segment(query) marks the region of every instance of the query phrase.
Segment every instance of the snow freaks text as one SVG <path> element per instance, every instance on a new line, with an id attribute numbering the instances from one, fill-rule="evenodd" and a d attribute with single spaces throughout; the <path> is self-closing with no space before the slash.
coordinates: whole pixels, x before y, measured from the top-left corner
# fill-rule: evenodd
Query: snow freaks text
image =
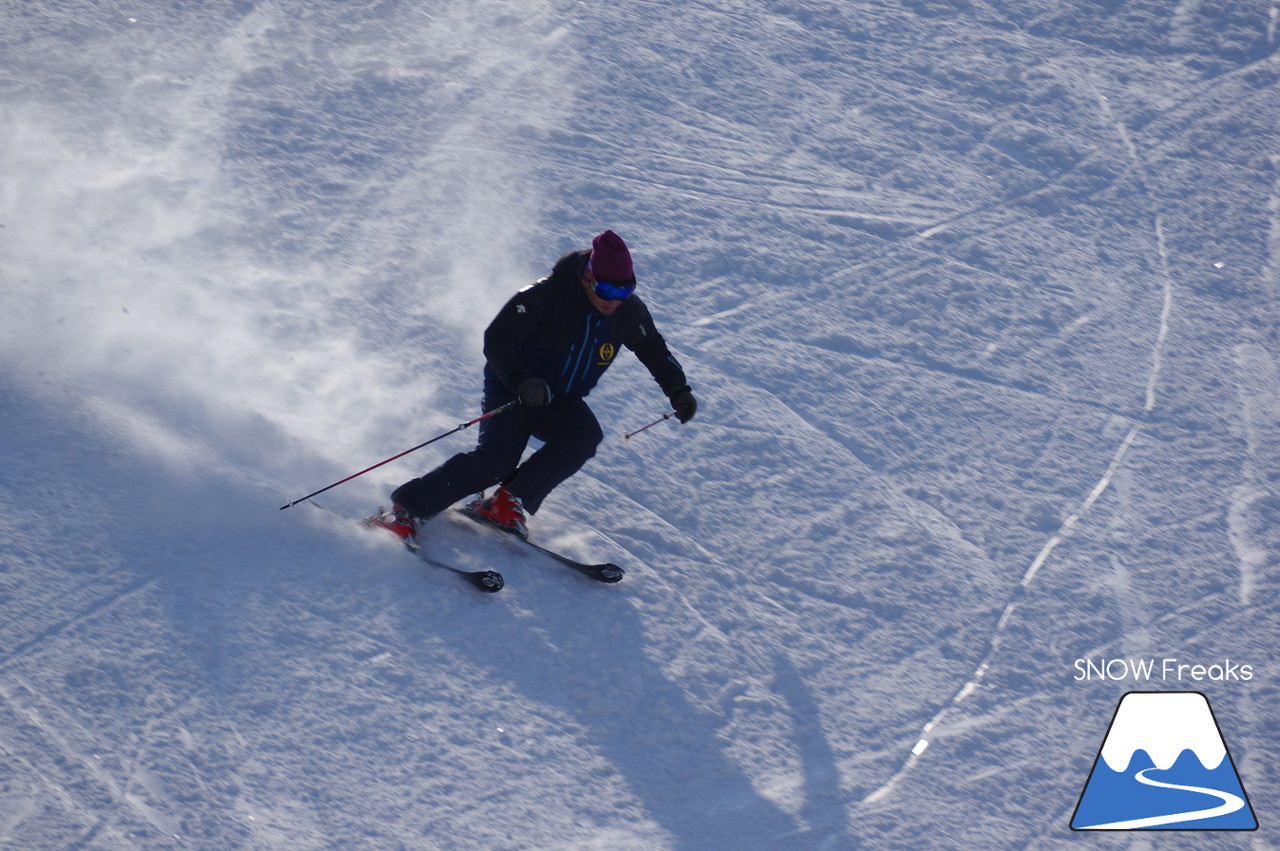
<path id="1" fill-rule="evenodd" d="M 1194 682 L 1246 682 L 1254 679 L 1256 666 L 1226 659 L 1210 664 L 1197 664 L 1185 662 L 1176 658 L 1081 658 L 1074 661 L 1074 681 L 1090 681 L 1097 680 L 1120 681 L 1130 680 L 1139 681 Z"/>

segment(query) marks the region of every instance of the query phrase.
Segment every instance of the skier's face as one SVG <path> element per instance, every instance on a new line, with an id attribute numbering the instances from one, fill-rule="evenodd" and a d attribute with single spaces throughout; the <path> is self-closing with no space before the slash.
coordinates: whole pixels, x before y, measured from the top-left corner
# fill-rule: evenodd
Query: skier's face
<path id="1" fill-rule="evenodd" d="M 582 278 L 582 282 L 590 302 L 597 311 L 606 316 L 612 315 L 622 303 L 622 299 L 604 299 L 596 293 L 596 280 L 591 272 L 587 271 Z"/>

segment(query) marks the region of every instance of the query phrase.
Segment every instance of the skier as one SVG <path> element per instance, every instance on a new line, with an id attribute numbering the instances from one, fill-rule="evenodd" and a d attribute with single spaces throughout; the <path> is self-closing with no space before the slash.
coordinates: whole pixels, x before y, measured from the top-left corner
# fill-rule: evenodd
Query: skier
<path id="1" fill-rule="evenodd" d="M 624 345 L 635 353 L 670 400 L 677 419 L 686 424 L 698 409 L 684 372 L 653 323 L 649 310 L 635 293 L 636 283 L 630 251 L 621 237 L 609 229 L 595 236 L 590 250 L 570 251 L 555 263 L 550 275 L 513 295 L 487 328 L 484 338 L 483 410 L 488 411 L 517 400 L 518 404 L 481 422 L 476 449 L 453 457 L 425 476 L 407 482 L 392 492 L 393 510 L 370 521 L 408 540 L 416 535 L 418 525 L 466 496 L 500 485 L 495 493 L 475 506 L 476 512 L 493 524 L 527 538 L 527 516 L 535 514 L 549 493 L 593 457 L 604 433 L 584 399 Z M 536 438 L 544 444 L 520 463 L 529 438 Z"/>

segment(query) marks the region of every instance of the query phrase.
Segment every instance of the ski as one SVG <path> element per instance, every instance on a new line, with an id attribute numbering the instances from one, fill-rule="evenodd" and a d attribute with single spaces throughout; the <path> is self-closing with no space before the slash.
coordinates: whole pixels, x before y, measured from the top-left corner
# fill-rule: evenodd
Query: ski
<path id="1" fill-rule="evenodd" d="M 475 502 L 455 510 L 460 514 L 483 526 L 505 533 L 512 539 L 532 548 L 565 566 L 593 579 L 606 583 L 616 583 L 623 579 L 625 572 L 620 566 L 612 563 L 601 563 L 595 564 L 580 562 L 563 554 L 549 549 L 527 539 L 518 534 L 493 523 L 475 511 Z"/>
<path id="2" fill-rule="evenodd" d="M 495 592 L 502 590 L 505 584 L 503 576 L 495 570 L 481 570 L 475 571 L 465 570 L 425 555 L 419 550 L 415 552 L 421 560 L 428 564 L 457 574 L 482 591 Z"/>
<path id="3" fill-rule="evenodd" d="M 411 537 L 400 539 L 405 547 L 425 563 L 450 572 L 459 576 L 478 589 L 487 592 L 501 591 L 505 584 L 503 576 L 495 570 L 466 570 L 426 555 L 416 540 Z M 379 514 L 361 521 L 362 525 L 369 529 L 384 529 L 373 522 L 383 515 Z"/>

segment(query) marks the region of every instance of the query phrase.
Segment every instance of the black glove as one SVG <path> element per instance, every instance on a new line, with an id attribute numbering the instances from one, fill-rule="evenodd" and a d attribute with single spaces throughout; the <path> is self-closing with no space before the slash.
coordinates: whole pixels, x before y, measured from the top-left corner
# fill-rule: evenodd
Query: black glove
<path id="1" fill-rule="evenodd" d="M 531 376 L 521 381 L 517 388 L 517 394 L 522 404 L 528 407 L 541 407 L 551 404 L 551 389 L 546 381 L 535 376 Z"/>
<path id="2" fill-rule="evenodd" d="M 697 410 L 697 402 L 691 391 L 687 386 L 676 391 L 669 397 L 678 420 L 682 424 L 686 423 L 693 418 Z"/>

